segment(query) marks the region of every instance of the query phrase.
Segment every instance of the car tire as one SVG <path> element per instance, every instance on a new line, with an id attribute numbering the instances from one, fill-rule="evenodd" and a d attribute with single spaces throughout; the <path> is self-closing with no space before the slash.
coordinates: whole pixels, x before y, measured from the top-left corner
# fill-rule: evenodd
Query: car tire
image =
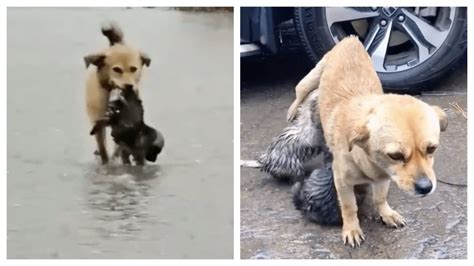
<path id="1" fill-rule="evenodd" d="M 459 59 L 466 56 L 467 42 L 467 12 L 466 8 L 455 8 L 454 18 L 449 32 L 445 40 L 434 53 L 425 60 L 414 67 L 402 71 L 385 73 L 377 72 L 382 82 L 384 88 L 408 92 L 418 92 L 429 89 L 432 84 L 437 81 L 455 67 L 460 60 Z M 297 7 L 294 11 L 294 23 L 301 43 L 310 59 L 314 64 L 328 51 L 336 44 L 330 31 L 326 18 L 326 8 L 302 7 Z"/>

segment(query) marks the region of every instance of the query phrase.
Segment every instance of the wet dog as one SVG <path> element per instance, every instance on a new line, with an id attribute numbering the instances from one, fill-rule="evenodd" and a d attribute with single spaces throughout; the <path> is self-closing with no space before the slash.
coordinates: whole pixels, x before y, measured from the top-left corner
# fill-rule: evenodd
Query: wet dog
<path id="1" fill-rule="evenodd" d="M 433 192 L 436 187 L 436 176 L 433 169 L 434 154 L 439 145 L 440 132 L 446 130 L 448 122 L 447 117 L 443 110 L 436 106 L 431 106 L 411 96 L 403 95 L 384 94 L 380 81 L 372 65 L 371 59 L 364 47 L 356 37 L 348 37 L 338 43 L 296 87 L 296 99 L 288 111 L 288 117 L 294 128 L 286 133 L 290 135 L 284 139 L 277 139 L 278 144 L 273 146 L 285 146 L 285 149 L 267 151 L 263 157 L 264 169 L 276 170 L 277 173 L 287 171 L 284 175 L 297 176 L 304 172 L 304 164 L 313 157 L 300 152 L 299 145 L 314 146 L 315 139 L 321 138 L 312 135 L 316 130 L 312 129 L 315 119 L 310 119 L 304 115 L 300 119 L 297 111 L 317 102 L 317 111 L 312 113 L 319 117 L 325 142 L 333 156 L 332 171 L 343 224 L 342 233 L 343 242 L 352 246 L 359 245 L 365 239 L 357 215 L 358 207 L 354 188 L 358 185 L 369 184 L 372 189 L 373 203 L 384 223 L 392 227 L 404 226 L 406 222 L 403 217 L 389 206 L 387 197 L 390 181 L 394 181 L 400 189 L 412 195 L 425 196 Z"/>
<path id="2" fill-rule="evenodd" d="M 88 55 L 83 58 L 87 69 L 92 65 L 96 67 L 89 69 L 86 84 L 86 102 L 88 117 L 93 126 L 98 119 L 104 116 L 107 109 L 110 91 L 115 88 L 124 89 L 133 89 L 138 95 L 138 84 L 140 80 L 143 66 L 149 66 L 151 61 L 147 55 L 126 44 L 123 39 L 123 34 L 120 28 L 116 24 L 112 24 L 102 27 L 102 33 L 109 41 L 110 46 L 98 53 Z M 108 157 L 106 146 L 105 130 L 99 130 L 95 132 L 95 137 L 97 144 L 97 148 L 103 164 L 107 163 Z"/>
<path id="3" fill-rule="evenodd" d="M 164 147 L 164 139 L 162 134 L 153 128 L 145 124 L 143 119 L 144 113 L 142 102 L 135 91 L 130 88 L 125 89 L 116 89 L 112 90 L 106 114 L 95 122 L 94 126 L 90 132 L 93 135 L 109 126 L 111 127 L 111 134 L 115 142 L 118 146 L 118 150 L 121 154 L 122 160 L 124 164 L 130 164 L 130 154 L 137 165 L 144 165 L 145 160 L 155 162 L 158 155 Z"/>

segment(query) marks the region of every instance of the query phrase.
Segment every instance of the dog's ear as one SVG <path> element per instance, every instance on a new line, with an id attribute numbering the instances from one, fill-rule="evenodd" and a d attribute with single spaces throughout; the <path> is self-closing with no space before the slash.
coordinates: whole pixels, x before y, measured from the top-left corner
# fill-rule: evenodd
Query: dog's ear
<path id="1" fill-rule="evenodd" d="M 140 57 L 141 55 L 142 65 L 144 65 L 148 67 L 150 66 L 151 60 L 149 56 L 143 53 L 142 54 L 141 52 Z"/>
<path id="2" fill-rule="evenodd" d="M 85 56 L 84 59 L 84 61 L 87 69 L 91 64 L 97 66 L 97 68 L 101 68 L 105 63 L 105 54 L 92 54 L 87 56 Z"/>
<path id="3" fill-rule="evenodd" d="M 149 148 L 148 149 L 146 153 L 146 160 L 151 162 L 155 162 L 159 153 L 161 152 L 161 148 L 157 146 L 154 145 Z"/>
<path id="4" fill-rule="evenodd" d="M 351 152 L 355 144 L 365 149 L 366 147 L 366 143 L 370 136 L 370 132 L 365 123 L 360 123 L 362 124 L 357 124 L 351 131 L 349 134 L 348 138 L 349 148 L 349 152 Z"/>
<path id="5" fill-rule="evenodd" d="M 439 120 L 440 128 L 441 131 L 445 131 L 447 129 L 448 123 L 448 119 L 447 115 L 440 107 L 436 106 L 430 106 L 433 108 L 437 115 Z"/>

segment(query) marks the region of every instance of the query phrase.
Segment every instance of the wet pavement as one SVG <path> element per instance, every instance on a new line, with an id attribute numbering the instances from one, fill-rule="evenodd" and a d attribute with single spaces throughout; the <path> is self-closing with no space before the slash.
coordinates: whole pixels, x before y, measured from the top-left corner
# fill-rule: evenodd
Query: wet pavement
<path id="1" fill-rule="evenodd" d="M 439 183 L 435 193 L 425 198 L 418 198 L 407 196 L 392 183 L 389 195 L 389 204 L 407 219 L 407 226 L 399 229 L 391 229 L 382 224 L 367 200 L 360 209 L 362 213 L 361 226 L 367 240 L 358 250 L 343 245 L 339 227 L 324 227 L 305 220 L 293 206 L 290 190 L 290 184 L 275 180 L 257 169 L 241 167 L 241 257 L 246 259 L 287 258 L 446 258 L 467 259 L 467 188 L 463 185 L 467 184 L 467 120 L 460 113 L 456 112 L 450 103 L 459 103 L 467 112 L 467 84 L 466 63 L 462 63 L 450 76 L 439 82 L 432 92 L 426 92 L 421 98 L 427 102 L 446 108 L 450 121 L 447 131 L 442 133 L 440 149 L 436 154 L 435 165 L 438 180 L 443 180 L 458 185 L 450 185 Z M 264 60 L 257 59 L 243 60 L 241 67 L 242 76 L 241 101 L 241 160 L 252 160 L 257 158 L 286 125 L 286 112 L 294 97 L 294 86 L 306 73 L 305 60 L 295 55 Z"/>
<path id="2" fill-rule="evenodd" d="M 197 13 L 163 9 L 126 8 L 8 8 L 8 88 L 7 215 L 7 258 L 233 258 L 233 16 L 230 12 Z M 88 133 L 90 129 L 85 110 L 85 70 L 83 56 L 98 51 L 107 45 L 107 40 L 100 34 L 100 23 L 111 19 L 117 21 L 125 32 L 125 41 L 140 48 L 152 58 L 151 67 L 144 72 L 141 95 L 144 100 L 146 122 L 160 130 L 165 136 L 165 147 L 156 164 L 150 164 L 144 167 L 125 167 L 115 163 L 103 167 L 93 155 L 95 141 Z"/>

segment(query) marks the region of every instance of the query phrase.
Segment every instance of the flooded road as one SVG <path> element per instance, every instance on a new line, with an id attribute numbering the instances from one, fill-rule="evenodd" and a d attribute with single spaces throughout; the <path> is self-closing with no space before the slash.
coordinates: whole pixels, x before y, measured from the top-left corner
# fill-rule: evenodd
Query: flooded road
<path id="1" fill-rule="evenodd" d="M 7 135 L 7 193 L 7 258 L 231 258 L 233 254 L 233 41 L 233 13 L 190 13 L 164 9 L 86 8 L 9 8 L 7 15 L 8 28 Z M 98 51 L 108 44 L 100 32 L 100 23 L 111 19 L 117 21 L 124 31 L 125 41 L 139 48 L 151 57 L 151 67 L 145 70 L 142 80 L 142 95 L 145 111 L 145 122 L 164 133 L 166 144 L 156 163 L 143 167 L 125 167 L 115 163 L 103 167 L 93 155 L 95 141 L 88 133 L 90 129 L 85 110 L 85 70 L 83 56 Z"/>

